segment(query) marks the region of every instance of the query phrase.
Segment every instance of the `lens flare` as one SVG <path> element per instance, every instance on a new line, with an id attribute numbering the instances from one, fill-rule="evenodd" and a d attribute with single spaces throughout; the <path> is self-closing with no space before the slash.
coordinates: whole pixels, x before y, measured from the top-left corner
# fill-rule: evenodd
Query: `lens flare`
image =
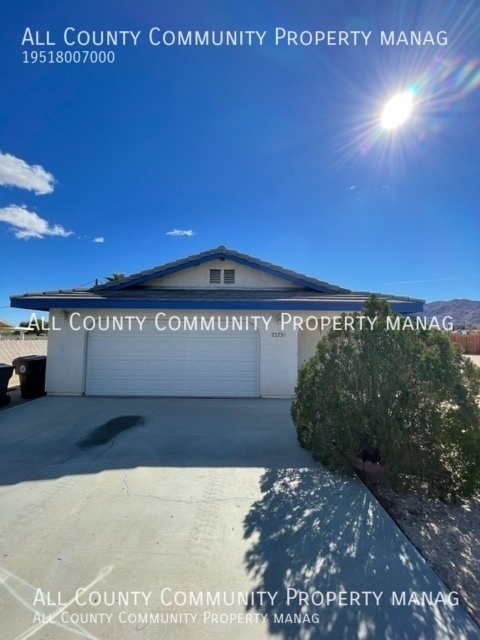
<path id="1" fill-rule="evenodd" d="M 382 114 L 381 123 L 383 128 L 388 129 L 392 129 L 398 127 L 406 121 L 411 113 L 413 106 L 413 97 L 412 92 L 409 91 L 392 98 L 385 106 Z"/>

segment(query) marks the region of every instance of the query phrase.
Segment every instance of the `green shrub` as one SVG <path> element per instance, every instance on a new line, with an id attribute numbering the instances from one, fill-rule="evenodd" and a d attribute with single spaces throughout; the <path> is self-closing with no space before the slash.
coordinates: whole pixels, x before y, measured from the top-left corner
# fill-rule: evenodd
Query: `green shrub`
<path id="1" fill-rule="evenodd" d="M 365 323 L 363 330 L 346 328 L 331 331 L 318 343 L 315 355 L 301 367 L 291 411 L 301 445 L 312 452 L 315 457 L 331 468 L 352 469 L 356 458 L 379 460 L 385 467 L 394 487 L 407 487 L 422 483 L 445 501 L 470 496 L 480 487 L 480 409 L 475 398 L 480 392 L 480 370 L 439 330 L 415 329 L 394 330 L 388 328 L 387 317 L 392 323 L 397 315 L 391 312 L 387 303 L 371 296 L 361 314 L 376 319 L 372 329 Z"/>

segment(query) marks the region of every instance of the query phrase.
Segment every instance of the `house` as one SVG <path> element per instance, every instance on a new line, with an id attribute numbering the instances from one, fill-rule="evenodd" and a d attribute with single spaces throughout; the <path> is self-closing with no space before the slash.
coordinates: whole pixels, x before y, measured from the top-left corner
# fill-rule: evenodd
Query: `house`
<path id="1" fill-rule="evenodd" d="M 370 294 L 366 292 L 354 292 L 220 246 L 213 249 L 86 290 L 75 289 L 11 296 L 11 306 L 38 311 L 50 311 L 50 327 L 48 345 L 47 390 L 50 394 L 128 396 L 263 397 L 292 397 L 299 366 L 314 353 L 315 347 L 330 322 L 343 312 L 359 311 Z M 379 294 L 396 311 L 407 315 L 423 311 L 423 300 Z"/>
<path id="2" fill-rule="evenodd" d="M 8 322 L 0 319 L 0 339 L 3 333 L 8 339 L 12 335 L 18 335 L 20 340 L 25 340 L 25 334 L 29 331 L 28 327 L 15 326 Z"/>
<path id="3" fill-rule="evenodd" d="M 0 319 L 0 340 L 4 336 L 9 338 L 14 334 L 18 334 L 21 340 L 24 340 L 25 333 L 28 331 L 28 328 L 21 327 L 17 327 L 8 322 L 4 320 Z"/>
<path id="4" fill-rule="evenodd" d="M 0 332 L 7 332 L 14 331 L 15 329 L 14 325 L 4 320 L 0 319 Z"/>

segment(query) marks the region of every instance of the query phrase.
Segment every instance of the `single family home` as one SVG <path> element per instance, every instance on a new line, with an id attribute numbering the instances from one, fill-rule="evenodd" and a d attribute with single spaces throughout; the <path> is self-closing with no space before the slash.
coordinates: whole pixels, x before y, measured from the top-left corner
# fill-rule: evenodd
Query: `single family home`
<path id="1" fill-rule="evenodd" d="M 370 293 L 352 291 L 220 246 L 219 247 L 88 289 L 49 291 L 11 296 L 11 306 L 50 313 L 46 389 L 51 394 L 118 396 L 267 397 L 289 397 L 293 396 L 299 366 L 312 355 L 321 336 L 332 327 L 334 319 L 342 314 L 361 310 Z M 377 294 L 391 305 L 392 310 L 408 315 L 423 311 L 423 300 L 383 294 Z"/>

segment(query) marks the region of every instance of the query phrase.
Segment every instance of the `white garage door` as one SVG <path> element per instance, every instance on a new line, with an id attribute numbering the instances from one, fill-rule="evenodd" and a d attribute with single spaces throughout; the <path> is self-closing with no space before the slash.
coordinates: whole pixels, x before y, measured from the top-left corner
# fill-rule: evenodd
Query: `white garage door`
<path id="1" fill-rule="evenodd" d="M 88 332 L 86 378 L 85 395 L 141 396 L 259 397 L 259 341 L 257 332 L 226 332 L 160 331 L 144 325 L 142 331 L 116 331 L 105 332 L 96 330 Z"/>

